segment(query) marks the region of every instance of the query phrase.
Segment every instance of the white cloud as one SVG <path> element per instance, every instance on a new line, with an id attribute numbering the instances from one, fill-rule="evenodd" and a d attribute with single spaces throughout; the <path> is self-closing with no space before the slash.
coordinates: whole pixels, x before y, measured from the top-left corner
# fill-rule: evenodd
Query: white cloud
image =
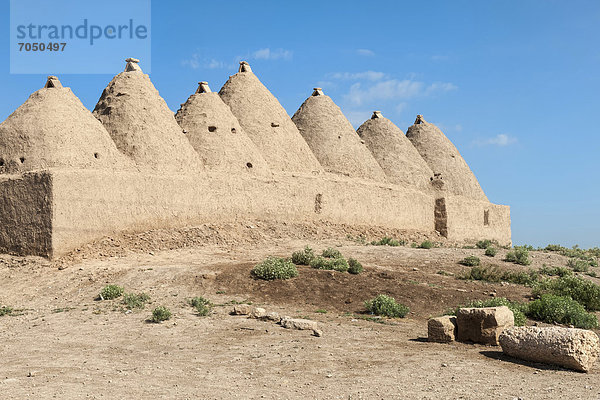
<path id="1" fill-rule="evenodd" d="M 269 48 L 263 48 L 252 52 L 250 58 L 261 60 L 279 60 L 277 59 L 290 60 L 293 56 L 293 52 L 289 50 L 282 49 L 278 49 L 272 50 Z"/>
<path id="2" fill-rule="evenodd" d="M 357 48 L 356 53 L 361 56 L 366 56 L 370 57 L 375 55 L 375 54 L 372 50 L 366 49 L 358 49 Z"/>
<path id="3" fill-rule="evenodd" d="M 241 56 L 234 57 L 233 61 L 224 61 L 209 57 L 201 57 L 199 53 L 192 54 L 190 58 L 181 61 L 181 64 L 192 69 L 206 68 L 204 69 L 236 69 L 239 61 L 244 60 L 290 60 L 293 56 L 293 51 L 282 49 L 277 49 L 273 50 L 269 48 L 263 48 L 247 54 L 245 57 Z"/>
<path id="4" fill-rule="evenodd" d="M 407 99 L 413 97 L 419 93 L 423 87 L 423 83 L 407 80 L 387 80 L 371 85 L 364 85 L 359 82 L 351 85 L 348 93 L 343 96 L 344 100 L 352 104 L 359 105 L 377 100 Z"/>
<path id="5" fill-rule="evenodd" d="M 372 71 L 367 71 L 354 73 L 346 72 L 339 72 L 333 73 L 329 75 L 332 79 L 345 80 L 364 80 L 377 81 L 383 79 L 388 75 L 382 72 Z"/>
<path id="6" fill-rule="evenodd" d="M 187 66 L 193 69 L 197 69 L 200 67 L 200 63 L 198 54 L 193 54 L 190 59 L 184 60 L 183 59 L 181 63 L 183 66 Z"/>
<path id="7" fill-rule="evenodd" d="M 344 114 L 353 126 L 354 128 L 358 128 L 361 124 L 370 118 L 373 112 L 369 110 L 343 110 Z"/>
<path id="8" fill-rule="evenodd" d="M 429 95 L 438 92 L 446 92 L 458 89 L 458 87 L 452 83 L 436 82 L 428 86 L 425 92 Z"/>
<path id="9" fill-rule="evenodd" d="M 389 79 L 372 84 L 366 84 L 359 82 L 352 84 L 347 94 L 343 95 L 343 99 L 350 104 L 357 105 L 378 101 L 393 100 L 404 100 L 420 96 L 430 96 L 440 92 L 445 92 L 457 89 L 457 86 L 451 83 L 444 83 L 440 82 L 431 84 L 427 86 L 424 82 L 408 79 L 401 80 L 393 79 Z"/>
<path id="10" fill-rule="evenodd" d="M 473 144 L 477 146 L 497 146 L 502 147 L 510 145 L 516 143 L 517 139 L 506 134 L 499 134 L 493 137 L 485 139 L 479 139 L 474 141 Z"/>

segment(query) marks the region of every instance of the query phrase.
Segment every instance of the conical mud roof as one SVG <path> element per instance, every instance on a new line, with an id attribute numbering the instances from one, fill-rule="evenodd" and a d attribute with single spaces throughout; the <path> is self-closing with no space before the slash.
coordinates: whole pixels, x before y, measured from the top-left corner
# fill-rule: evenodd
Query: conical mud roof
<path id="1" fill-rule="evenodd" d="M 207 82 L 200 82 L 197 92 L 189 97 L 186 103 L 182 104 L 175 117 L 193 147 L 199 155 L 207 169 L 234 172 L 247 171 L 266 174 L 269 169 L 264 159 L 257 148 L 244 131 L 230 109 L 221 99 L 218 93 L 210 91 Z"/>
<path id="2" fill-rule="evenodd" d="M 304 172 L 321 171 L 322 168 L 284 109 L 278 101 L 253 73 L 247 63 L 241 62 L 239 72 L 229 78 L 219 93 L 224 102 L 228 105 L 249 137 L 255 144 L 272 170 L 296 172 Z"/>
<path id="3" fill-rule="evenodd" d="M 69 167 L 80 168 L 101 168 L 116 169 L 133 168 L 133 164 L 129 159 L 119 152 L 110 136 L 100 122 L 96 120 L 69 88 L 63 87 L 57 77 L 51 76 L 44 87 L 34 93 L 0 125 L 0 173 L 16 173 L 41 169 Z"/>
<path id="4" fill-rule="evenodd" d="M 445 187 L 449 192 L 475 199 L 483 200 L 487 199 L 477 180 L 467 164 L 451 141 L 433 124 L 426 122 L 420 114 L 414 124 L 408 128 L 406 136 L 413 144 L 435 174 L 441 174 L 441 178 L 445 183 Z"/>
<path id="5" fill-rule="evenodd" d="M 427 190 L 431 187 L 430 181 L 434 174 L 422 157 L 400 129 L 388 119 L 382 116 L 379 111 L 375 111 L 371 119 L 367 120 L 358 128 L 357 132 L 384 171 L 390 182 L 398 184 L 407 184 Z"/>
<path id="6" fill-rule="evenodd" d="M 315 88 L 313 94 L 306 100 L 292 117 L 293 121 L 317 158 L 326 171 L 349 176 L 380 181 L 386 181 L 385 174 L 377 162 L 364 144 L 350 123 L 343 114 L 340 108 L 334 103 L 330 97 L 323 94 L 320 88 Z"/>
<path id="7" fill-rule="evenodd" d="M 100 120 L 108 131 L 119 149 L 134 160 L 139 166 L 152 168 L 158 170 L 172 170 L 176 171 L 191 170 L 197 170 L 202 168 L 200 158 L 188 141 L 175 119 L 173 114 L 150 80 L 149 76 L 142 72 L 135 59 L 128 59 L 126 71 L 116 75 L 103 92 L 94 110 L 94 116 Z"/>

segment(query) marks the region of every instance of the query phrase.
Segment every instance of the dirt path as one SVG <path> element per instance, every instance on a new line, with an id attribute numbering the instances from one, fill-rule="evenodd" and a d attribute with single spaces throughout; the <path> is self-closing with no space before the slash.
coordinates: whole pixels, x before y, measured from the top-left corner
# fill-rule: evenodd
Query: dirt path
<path id="1" fill-rule="evenodd" d="M 362 246 L 347 240 L 278 239 L 264 243 L 211 244 L 200 247 L 132 253 L 119 257 L 76 259 L 60 271 L 55 264 L 33 258 L 0 257 L 0 304 L 23 310 L 18 315 L 0 317 L 1 398 L 129 398 L 226 399 L 231 398 L 406 399 L 599 399 L 599 367 L 586 374 L 513 361 L 502 357 L 499 348 L 456 343 L 447 345 L 424 342 L 427 318 L 473 298 L 488 298 L 491 292 L 514 299 L 524 299 L 530 291 L 522 286 L 469 282 L 438 274 L 441 270 L 455 274 L 464 269 L 455 262 L 472 253 L 484 258 L 479 250 L 443 248 L 427 250 L 402 247 Z M 366 271 L 358 276 L 300 267 L 300 277 L 288 281 L 266 282 L 250 279 L 249 272 L 254 264 L 268 255 L 287 255 L 308 243 L 319 250 L 331 245 L 364 263 Z M 216 304 L 247 300 L 283 314 L 306 317 L 322 322 L 324 337 L 313 337 L 306 331 L 290 331 L 272 323 L 228 315 L 232 305 L 217 306 L 209 317 L 198 317 L 186 303 L 187 298 L 202 295 Z M 389 293 L 412 308 L 408 317 L 383 324 L 362 319 L 363 301 L 379 293 Z M 153 302 L 143 310 L 125 314 L 119 301 L 93 301 L 102 287 L 110 283 L 120 284 L 130 291 L 149 293 Z M 154 306 L 165 305 L 175 313 L 173 319 L 158 325 L 145 322 Z M 535 252 L 534 264 L 565 265 L 561 256 Z M 500 255 L 484 262 L 501 264 Z"/>

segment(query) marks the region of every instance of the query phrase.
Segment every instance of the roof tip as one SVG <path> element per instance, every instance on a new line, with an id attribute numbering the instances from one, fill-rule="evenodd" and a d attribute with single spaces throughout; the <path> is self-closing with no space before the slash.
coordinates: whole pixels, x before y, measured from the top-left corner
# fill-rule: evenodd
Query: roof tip
<path id="1" fill-rule="evenodd" d="M 419 124 L 426 123 L 426 122 L 423 117 L 423 115 L 419 115 L 421 114 L 417 115 L 416 119 L 414 124 L 416 125 Z"/>
<path id="2" fill-rule="evenodd" d="M 202 81 L 197 84 L 199 85 L 197 90 L 196 93 L 210 93 L 212 92 L 209 86 L 208 87 L 208 82 L 204 81 Z"/>
<path id="3" fill-rule="evenodd" d="M 373 111 L 373 113 L 371 119 L 378 119 L 383 117 L 381 111 Z"/>
<path id="4" fill-rule="evenodd" d="M 238 72 L 252 72 L 252 70 L 248 62 L 244 61 L 241 61 L 239 62 L 240 66 Z"/>
<path id="5" fill-rule="evenodd" d="M 324 95 L 322 88 L 318 87 L 313 88 L 314 92 L 313 90 L 312 96 L 320 96 Z"/>
<path id="6" fill-rule="evenodd" d="M 141 72 L 142 71 L 138 64 L 140 61 L 139 59 L 133 58 L 127 58 L 125 61 L 127 62 L 125 70 L 125 72 L 139 71 Z"/>
<path id="7" fill-rule="evenodd" d="M 44 87 L 45 88 L 61 88 L 63 87 L 57 76 L 48 76 L 47 79 L 47 81 Z"/>

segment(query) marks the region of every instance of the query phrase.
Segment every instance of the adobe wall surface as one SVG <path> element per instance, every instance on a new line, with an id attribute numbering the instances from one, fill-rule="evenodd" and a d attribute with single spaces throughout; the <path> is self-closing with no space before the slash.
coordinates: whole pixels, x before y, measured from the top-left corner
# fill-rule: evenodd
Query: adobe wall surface
<path id="1" fill-rule="evenodd" d="M 273 178 L 212 172 L 184 175 L 152 175 L 128 172 L 114 174 L 97 171 L 75 170 L 53 170 L 52 194 L 54 211 L 52 227 L 54 256 L 58 256 L 94 239 L 122 230 L 141 231 L 149 229 L 185 226 L 195 223 L 216 222 L 232 222 L 245 219 L 265 219 L 287 221 L 325 220 L 340 223 L 410 229 L 431 232 L 434 226 L 433 210 L 434 198 L 416 190 L 361 180 L 339 177 L 332 174 L 302 175 L 276 174 Z"/>
<path id="2" fill-rule="evenodd" d="M 33 255 L 47 257 L 52 257 L 52 181 L 50 173 L 43 172 L 39 173 L 26 173 L 22 175 L 0 175 L 0 253 L 6 253 L 24 255 Z"/>
<path id="3" fill-rule="evenodd" d="M 448 237 L 457 241 L 467 241 L 471 242 L 483 239 L 497 240 L 502 245 L 511 245 L 510 207 L 505 205 L 499 205 L 493 204 L 487 201 L 471 199 L 463 196 L 453 195 L 447 195 L 445 198 L 446 202 Z"/>

